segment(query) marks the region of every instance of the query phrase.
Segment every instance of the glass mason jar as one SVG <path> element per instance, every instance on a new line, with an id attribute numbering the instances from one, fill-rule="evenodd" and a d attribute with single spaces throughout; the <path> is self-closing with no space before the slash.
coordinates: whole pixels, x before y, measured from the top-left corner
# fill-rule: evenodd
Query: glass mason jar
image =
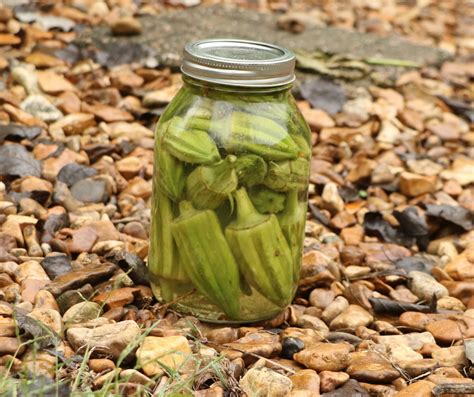
<path id="1" fill-rule="evenodd" d="M 288 50 L 268 44 L 236 40 L 208 40 L 186 45 L 182 69 L 184 85 L 167 107 L 156 128 L 150 253 L 148 263 L 153 291 L 159 301 L 169 303 L 178 311 L 212 322 L 240 323 L 264 320 L 277 315 L 292 301 L 297 287 L 303 247 L 311 150 L 310 132 L 290 92 L 294 76 L 294 55 Z"/>

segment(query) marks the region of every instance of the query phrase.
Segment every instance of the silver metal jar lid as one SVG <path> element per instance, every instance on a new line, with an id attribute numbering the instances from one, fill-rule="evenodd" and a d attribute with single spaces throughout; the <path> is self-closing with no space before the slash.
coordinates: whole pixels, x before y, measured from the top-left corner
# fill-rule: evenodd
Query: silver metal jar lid
<path id="1" fill-rule="evenodd" d="M 275 45 L 259 42 L 229 39 L 212 39 L 193 42 L 185 46 L 181 69 L 184 74 L 197 79 L 219 84 L 249 87 L 270 87 L 284 85 L 294 81 L 295 55 L 291 51 Z"/>

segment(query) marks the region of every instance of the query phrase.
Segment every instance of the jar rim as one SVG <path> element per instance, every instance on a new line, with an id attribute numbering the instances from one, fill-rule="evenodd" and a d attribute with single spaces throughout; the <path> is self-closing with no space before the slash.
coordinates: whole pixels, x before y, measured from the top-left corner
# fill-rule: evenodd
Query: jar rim
<path id="1" fill-rule="evenodd" d="M 295 80 L 294 70 L 295 66 L 295 56 L 293 52 L 285 48 L 272 44 L 254 41 L 231 39 L 211 39 L 197 41 L 186 45 L 183 52 L 183 61 L 181 69 L 184 74 L 196 79 L 230 86 L 253 87 L 275 87 L 290 84 Z"/>

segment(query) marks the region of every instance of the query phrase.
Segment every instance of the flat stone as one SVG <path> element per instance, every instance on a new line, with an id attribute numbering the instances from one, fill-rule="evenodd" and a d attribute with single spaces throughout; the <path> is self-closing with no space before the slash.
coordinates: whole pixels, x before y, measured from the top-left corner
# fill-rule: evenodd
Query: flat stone
<path id="1" fill-rule="evenodd" d="M 435 344 L 435 340 L 430 332 L 423 332 L 419 333 L 410 333 L 402 335 L 385 335 L 377 336 L 375 340 L 377 343 L 385 345 L 387 347 L 392 346 L 396 346 L 402 344 L 406 345 L 414 350 L 418 350 L 422 348 L 426 344 Z"/>
<path id="2" fill-rule="evenodd" d="M 71 192 L 75 199 L 83 202 L 90 203 L 97 203 L 106 202 L 108 198 L 108 193 L 106 187 L 106 183 L 102 180 L 95 180 L 88 178 L 77 181 L 71 188 Z"/>
<path id="3" fill-rule="evenodd" d="M 298 390 L 306 390 L 310 391 L 314 393 L 319 393 L 320 389 L 320 379 L 316 371 L 309 369 L 305 369 L 296 372 L 295 374 L 290 376 L 291 381 L 293 386 L 292 389 L 293 391 Z"/>
<path id="4" fill-rule="evenodd" d="M 396 397 L 432 397 L 432 390 L 435 386 L 435 384 L 431 382 L 425 380 L 421 380 L 413 383 L 409 385 L 404 389 L 400 391 L 396 394 Z"/>
<path id="5" fill-rule="evenodd" d="M 297 353 L 293 356 L 294 360 L 306 366 L 319 372 L 324 370 L 333 371 L 340 371 L 345 369 L 349 363 L 349 354 L 353 348 L 351 345 L 344 343 L 316 343 Z"/>
<path id="6" fill-rule="evenodd" d="M 44 121 L 49 122 L 55 121 L 62 117 L 61 111 L 48 101 L 44 96 L 38 94 L 34 94 L 27 97 L 21 104 L 21 109 L 40 119 Z"/>
<path id="7" fill-rule="evenodd" d="M 26 316 L 28 316 L 37 320 L 44 324 L 47 327 L 59 335 L 62 335 L 63 331 L 63 325 L 61 316 L 59 312 L 55 310 L 51 309 L 35 309 Z"/>
<path id="8" fill-rule="evenodd" d="M 75 183 L 83 179 L 97 175 L 97 170 L 94 168 L 79 164 L 75 163 L 70 163 L 61 168 L 58 174 L 57 179 L 62 182 L 66 183 L 69 187 L 73 186 Z"/>
<path id="9" fill-rule="evenodd" d="M 344 311 L 332 320 L 329 327 L 333 330 L 351 328 L 349 329 L 354 329 L 360 326 L 367 326 L 373 322 L 374 318 L 368 311 L 357 305 L 349 305 Z"/>
<path id="10" fill-rule="evenodd" d="M 292 388 L 292 381 L 287 377 L 277 372 L 265 367 L 261 367 L 259 368 L 253 368 L 248 371 L 240 381 L 239 384 L 242 389 L 247 395 L 255 397 L 283 397 L 288 396 Z"/>
<path id="11" fill-rule="evenodd" d="M 447 288 L 438 282 L 430 275 L 426 273 L 417 271 L 409 271 L 410 287 L 411 291 L 418 297 L 426 302 L 430 302 L 434 296 L 438 298 L 449 295 Z"/>
<path id="12" fill-rule="evenodd" d="M 94 284 L 108 279 L 116 270 L 116 266 L 111 263 L 107 263 L 97 266 L 90 266 L 70 272 L 62 276 L 57 277 L 55 280 L 48 284 L 47 289 L 55 296 L 57 296 L 68 290 L 75 289 L 89 283 Z"/>
<path id="13" fill-rule="evenodd" d="M 71 346 L 76 352 L 87 347 L 93 349 L 94 354 L 109 354 L 117 360 L 130 343 L 137 342 L 140 335 L 140 329 L 134 321 L 128 320 L 112 324 L 104 325 L 93 328 L 84 328 L 80 327 L 67 329 L 67 339 Z"/>
<path id="14" fill-rule="evenodd" d="M 36 295 L 34 303 L 34 308 L 37 309 L 50 309 L 55 310 L 59 312 L 59 307 L 54 297 L 49 291 L 45 290 L 40 290 Z"/>
<path id="15" fill-rule="evenodd" d="M 351 379 L 345 383 L 342 387 L 340 387 L 333 391 L 328 392 L 321 395 L 321 397 L 369 397 L 370 395 L 356 380 Z"/>
<path id="16" fill-rule="evenodd" d="M 135 294 L 140 290 L 136 288 L 131 288 L 127 287 L 114 290 L 100 294 L 94 297 L 93 301 L 106 306 L 107 309 L 112 309 L 118 307 L 122 307 L 133 302 L 135 298 L 134 294 Z"/>
<path id="17" fill-rule="evenodd" d="M 63 317 L 63 321 L 67 324 L 81 324 L 99 317 L 102 311 L 101 306 L 97 303 L 88 301 L 84 301 L 76 304 L 72 306 L 64 313 Z"/>
<path id="18" fill-rule="evenodd" d="M 400 176 L 400 190 L 403 194 L 408 196 L 413 197 L 429 193 L 434 193 L 436 190 L 436 176 L 425 176 L 407 172 L 403 172 Z"/>
<path id="19" fill-rule="evenodd" d="M 6 354 L 14 355 L 15 354 L 20 354 L 24 351 L 25 347 L 21 345 L 21 341 L 18 338 L 14 337 L 0 337 L 0 356 L 2 356 Z"/>
<path id="20" fill-rule="evenodd" d="M 278 354 L 281 350 L 281 344 L 278 335 L 268 332 L 263 331 L 259 332 L 250 332 L 243 337 L 231 343 L 225 344 L 226 351 L 230 350 L 238 353 L 239 357 L 247 354 L 256 354 L 268 358 Z"/>
<path id="21" fill-rule="evenodd" d="M 346 371 L 351 377 L 359 381 L 373 383 L 389 383 L 400 376 L 400 373 L 394 368 L 392 366 L 388 360 L 383 358 L 378 354 L 374 352 L 359 351 L 357 352 L 351 353 L 349 366 Z"/>
<path id="22" fill-rule="evenodd" d="M 454 346 L 450 347 L 437 349 L 432 352 L 432 358 L 438 362 L 440 366 L 453 367 L 459 367 L 467 365 L 467 359 L 465 355 L 464 346 Z"/>
<path id="23" fill-rule="evenodd" d="M 137 366 L 142 369 L 147 376 L 161 376 L 165 371 L 163 366 L 177 371 L 184 370 L 183 365 L 193 355 L 187 339 L 183 336 L 174 336 L 162 337 L 146 336 L 136 352 L 137 360 Z"/>
<path id="24" fill-rule="evenodd" d="M 51 255 L 46 256 L 41 263 L 41 265 L 51 279 L 55 279 L 56 277 L 64 275 L 72 271 L 71 260 L 69 256 L 62 254 L 55 253 Z"/>
<path id="25" fill-rule="evenodd" d="M 314 27 L 307 27 L 304 32 L 296 35 L 286 31 L 275 29 L 279 15 L 266 14 L 234 7 L 212 6 L 214 7 L 195 7 L 182 11 L 162 13 L 157 16 L 147 16 L 139 19 L 144 31 L 141 35 L 128 38 L 113 37 L 107 27 L 98 27 L 83 34 L 80 39 L 82 45 L 91 43 L 100 49 L 119 52 L 134 45 L 139 47 L 134 50 L 133 57 L 124 58 L 123 63 L 134 61 L 149 57 L 150 52 L 156 56 L 159 64 L 180 67 L 182 60 L 182 48 L 188 43 L 204 37 L 230 37 L 274 43 L 292 49 L 304 49 L 309 52 L 320 51 L 333 54 L 348 55 L 363 59 L 378 58 L 408 60 L 423 64 L 437 64 L 447 59 L 448 54 L 432 47 L 417 45 L 399 38 L 360 33 L 338 28 Z"/>
<path id="26" fill-rule="evenodd" d="M 59 93 L 65 91 L 76 91 L 76 88 L 71 82 L 61 75 L 51 71 L 38 71 L 37 73 L 39 85 L 43 91 L 49 94 Z"/>
<path id="27" fill-rule="evenodd" d="M 319 373 L 320 381 L 320 391 L 324 393 L 332 391 L 339 387 L 348 381 L 350 377 L 347 373 L 343 372 L 323 371 Z"/>

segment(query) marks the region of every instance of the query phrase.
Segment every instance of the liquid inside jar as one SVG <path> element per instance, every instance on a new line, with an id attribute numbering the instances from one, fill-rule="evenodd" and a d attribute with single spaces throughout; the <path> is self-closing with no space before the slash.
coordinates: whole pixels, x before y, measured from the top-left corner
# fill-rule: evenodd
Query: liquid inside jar
<path id="1" fill-rule="evenodd" d="M 177 310 L 211 322 L 237 323 L 258 321 L 270 318 L 281 312 L 293 299 L 298 282 L 305 227 L 311 147 L 309 130 L 296 105 L 288 86 L 268 89 L 247 89 L 206 84 L 185 76 L 185 84 L 167 108 L 157 126 L 155 141 L 155 164 L 153 184 L 152 221 L 150 251 L 148 263 L 153 291 L 160 301 L 170 304 Z"/>

